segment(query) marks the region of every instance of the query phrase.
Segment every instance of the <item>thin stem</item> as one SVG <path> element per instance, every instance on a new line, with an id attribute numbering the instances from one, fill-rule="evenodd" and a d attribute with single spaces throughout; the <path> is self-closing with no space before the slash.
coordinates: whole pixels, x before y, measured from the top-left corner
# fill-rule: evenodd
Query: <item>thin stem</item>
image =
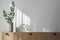
<path id="1" fill-rule="evenodd" d="M 10 25 L 11 23 L 11 32 L 13 32 L 13 22 L 11 21 Z"/>

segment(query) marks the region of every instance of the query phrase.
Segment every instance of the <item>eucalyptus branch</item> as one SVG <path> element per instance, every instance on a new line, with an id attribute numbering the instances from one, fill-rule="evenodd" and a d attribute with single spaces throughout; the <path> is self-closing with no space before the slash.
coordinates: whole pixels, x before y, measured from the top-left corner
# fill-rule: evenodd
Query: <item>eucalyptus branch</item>
<path id="1" fill-rule="evenodd" d="M 16 9 L 14 9 L 15 5 L 14 2 L 10 3 L 12 4 L 10 8 L 10 13 L 8 15 L 7 13 L 4 9 L 3 11 L 3 15 L 5 18 L 6 21 L 7 19 L 8 24 L 9 22 L 10 24 L 13 19 L 15 14 L 14 10 Z"/>

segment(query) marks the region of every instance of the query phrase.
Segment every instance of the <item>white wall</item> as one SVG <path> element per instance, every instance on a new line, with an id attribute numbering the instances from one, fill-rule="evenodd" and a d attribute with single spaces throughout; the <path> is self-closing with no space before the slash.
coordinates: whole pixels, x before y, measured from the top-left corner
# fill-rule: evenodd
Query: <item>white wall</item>
<path id="1" fill-rule="evenodd" d="M 44 32 L 51 31 L 51 32 L 60 32 L 60 0 L 14 0 L 16 5 L 16 8 L 18 9 L 27 15 L 31 18 L 31 24 L 32 24 L 32 28 L 31 28 L 31 31 L 34 31 L 35 30 L 36 32 L 42 32 L 43 30 Z M 1 30 L 3 30 L 4 31 L 4 29 L 7 31 L 8 30 L 8 25 L 5 22 L 3 16 L 2 16 L 2 11 L 4 9 L 8 10 L 9 6 L 8 6 L 9 1 L 8 0 L 5 0 L 6 1 L 2 0 L 0 1 L 0 24 L 1 25 L 0 28 Z M 34 28 L 34 24 L 36 24 L 35 28 Z M 4 29 L 1 29 L 1 28 L 4 28 Z M 5 27 L 7 25 L 7 27 Z M 5 27 L 5 28 L 4 27 Z M 6 28 L 6 29 L 5 29 Z"/>
<path id="2" fill-rule="evenodd" d="M 4 8 L 9 14 L 9 1 L 7 0 L 0 0 L 0 32 L 6 32 L 10 30 L 9 25 L 6 21 L 3 16 L 3 12 Z"/>
<path id="3" fill-rule="evenodd" d="M 53 32 L 57 31 L 56 32 L 60 31 L 60 0 L 15 0 L 16 5 L 16 9 L 17 8 L 30 17 L 32 22 L 31 21 L 32 27 L 32 29 L 30 30 L 34 31 L 34 25 L 33 25 L 35 21 L 36 23 L 36 27 L 35 27 L 37 32 L 40 31 L 41 32 L 42 31 L 46 32 L 44 31 L 49 31 Z"/>

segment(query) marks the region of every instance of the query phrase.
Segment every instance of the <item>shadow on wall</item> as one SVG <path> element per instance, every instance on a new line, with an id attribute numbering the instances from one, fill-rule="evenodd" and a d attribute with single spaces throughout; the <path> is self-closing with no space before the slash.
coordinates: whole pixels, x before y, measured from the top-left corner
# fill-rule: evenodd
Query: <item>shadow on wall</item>
<path id="1" fill-rule="evenodd" d="M 52 29 L 54 29 L 49 26 L 51 25 L 43 25 L 40 27 L 38 26 L 42 24 L 37 25 L 39 24 L 35 21 L 34 20 L 32 21 L 31 17 L 30 17 L 18 9 L 16 9 L 15 12 L 16 12 L 15 17 L 14 24 L 16 28 L 16 32 L 41 32 L 39 31 L 44 32 L 50 32 L 51 31 L 52 32 L 51 28 Z"/>
<path id="2" fill-rule="evenodd" d="M 18 9 L 16 9 L 15 12 L 16 12 L 14 22 L 15 28 L 16 26 L 16 31 L 19 32 L 29 32 L 37 30 L 36 29 L 35 25 L 36 27 L 36 22 L 33 23 L 30 17 L 28 16 L 24 13 Z"/>
<path id="3" fill-rule="evenodd" d="M 43 25 L 39 29 L 37 29 L 38 24 L 37 23 L 36 21 L 33 20 L 32 22 L 32 19 L 27 15 L 18 9 L 17 9 L 15 11 L 17 13 L 15 14 L 15 20 L 14 20 L 14 24 L 16 28 L 16 32 L 38 32 L 37 30 L 39 30 L 40 29 L 42 32 L 50 32 L 49 28 L 47 26 Z M 41 28 L 43 28 L 41 29 Z M 40 31 L 39 32 L 40 32 Z"/>

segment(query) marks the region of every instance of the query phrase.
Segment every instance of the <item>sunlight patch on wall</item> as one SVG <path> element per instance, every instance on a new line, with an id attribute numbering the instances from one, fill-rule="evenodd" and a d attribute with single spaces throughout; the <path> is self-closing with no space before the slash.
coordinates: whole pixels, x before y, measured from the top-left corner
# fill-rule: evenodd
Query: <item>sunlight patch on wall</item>
<path id="1" fill-rule="evenodd" d="M 21 24 L 30 25 L 30 17 L 29 17 L 25 14 L 18 10 L 17 11 L 16 18 L 17 16 L 16 20 L 17 18 L 17 27 L 21 25 Z"/>
<path id="2" fill-rule="evenodd" d="M 43 32 L 51 32 L 48 30 L 44 27 L 43 28 Z"/>
<path id="3" fill-rule="evenodd" d="M 15 11 L 17 11 L 15 15 L 16 17 L 16 22 L 15 20 L 16 24 L 16 27 L 19 28 L 19 27 L 22 28 L 24 29 L 21 29 L 27 32 L 30 26 L 30 20 L 31 20 L 29 16 L 28 16 L 24 13 L 18 9 Z"/>
<path id="4" fill-rule="evenodd" d="M 17 22 L 16 27 L 19 27 L 21 25 L 22 21 L 22 12 L 18 10 L 17 11 L 17 15 L 16 16 L 17 18 L 16 19 L 17 21 L 16 24 Z"/>
<path id="5" fill-rule="evenodd" d="M 30 25 L 30 19 L 27 15 L 23 13 L 23 24 L 31 26 Z"/>

